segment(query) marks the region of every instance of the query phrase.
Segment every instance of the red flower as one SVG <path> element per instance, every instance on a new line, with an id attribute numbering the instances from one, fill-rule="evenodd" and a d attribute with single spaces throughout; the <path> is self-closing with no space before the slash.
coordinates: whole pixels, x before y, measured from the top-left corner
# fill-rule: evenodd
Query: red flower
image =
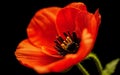
<path id="1" fill-rule="evenodd" d="M 87 11 L 87 9 L 84 3 L 78 2 L 79 3 L 73 2 L 75 3 L 72 3 L 63 8 L 55 7 L 51 7 L 39 10 L 34 16 L 28 26 L 27 30 L 28 38 L 22 41 L 18 46 L 16 50 L 15 54 L 18 60 L 25 66 L 29 67 L 33 69 L 39 73 L 60 72 L 63 71 L 76 64 L 82 61 L 91 51 L 94 45 L 96 38 L 97 34 L 101 19 L 100 15 L 98 10 L 93 14 Z"/>

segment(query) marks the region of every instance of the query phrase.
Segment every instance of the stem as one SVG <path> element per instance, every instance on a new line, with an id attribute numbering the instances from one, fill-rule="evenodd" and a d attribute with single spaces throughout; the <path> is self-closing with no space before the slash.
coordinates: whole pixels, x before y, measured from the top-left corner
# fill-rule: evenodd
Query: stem
<path id="1" fill-rule="evenodd" d="M 90 53 L 87 57 L 88 58 L 92 58 L 94 61 L 96 65 L 100 75 L 102 75 L 102 72 L 103 68 L 99 59 L 98 58 L 94 53 Z"/>
<path id="2" fill-rule="evenodd" d="M 79 63 L 78 62 L 77 66 L 79 69 L 83 74 L 84 75 L 90 75 L 86 69 Z"/>

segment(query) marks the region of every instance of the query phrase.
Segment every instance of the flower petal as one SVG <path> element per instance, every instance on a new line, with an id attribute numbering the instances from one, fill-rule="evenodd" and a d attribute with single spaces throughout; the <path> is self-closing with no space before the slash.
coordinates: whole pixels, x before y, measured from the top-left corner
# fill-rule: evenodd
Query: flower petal
<path id="1" fill-rule="evenodd" d="M 95 39 L 97 35 L 98 30 L 101 20 L 101 18 L 98 10 L 94 13 L 96 14 L 94 14 L 87 12 L 80 12 L 78 13 L 75 21 L 76 25 L 76 29 L 75 29 L 78 34 L 81 35 L 81 31 L 82 32 L 84 28 L 87 28 L 90 33 L 91 33 L 93 38 Z"/>
<path id="2" fill-rule="evenodd" d="M 90 33 L 89 32 L 87 28 L 85 28 L 82 33 L 81 44 L 80 43 L 81 51 L 80 49 L 77 53 L 79 57 L 79 55 L 83 56 L 83 58 L 87 55 L 89 55 L 87 54 L 91 51 L 94 44 L 93 41 L 95 40 L 92 38 L 92 34 Z"/>
<path id="3" fill-rule="evenodd" d="M 91 33 L 94 40 L 95 42 L 98 31 L 101 20 L 101 17 L 99 13 L 99 9 L 98 11 L 97 9 L 94 15 L 93 13 L 91 17 L 88 17 L 88 21 L 89 19 L 88 24 L 89 24 L 88 27 L 89 32 Z"/>
<path id="4" fill-rule="evenodd" d="M 23 40 L 18 46 L 16 50 L 15 54 L 17 58 L 21 63 L 22 64 L 25 66 L 30 67 L 28 68 L 33 68 L 33 69 L 37 66 L 41 67 L 41 69 L 40 69 L 42 74 L 43 73 L 49 72 L 49 70 L 48 65 L 52 63 L 61 59 L 61 58 L 52 57 L 45 54 L 41 51 L 41 48 L 38 48 L 33 45 L 28 41 L 30 40 L 25 39 L 27 40 Z"/>
<path id="5" fill-rule="evenodd" d="M 79 37 L 81 37 L 82 33 L 84 28 L 87 28 L 88 22 L 87 24 L 88 20 L 88 17 L 89 13 L 87 12 L 81 11 L 76 15 L 75 22 L 76 26 L 75 30 Z"/>
<path id="6" fill-rule="evenodd" d="M 71 3 L 65 7 L 70 7 L 73 8 L 81 10 L 79 11 L 83 11 L 87 12 L 87 9 L 85 4 L 81 2 L 75 2 Z"/>
<path id="7" fill-rule="evenodd" d="M 63 71 L 68 69 L 69 68 L 75 64 L 73 64 L 74 60 L 75 59 L 69 58 L 64 58 L 64 59 L 57 61 L 49 65 L 48 66 L 48 67 L 51 73 L 52 72 L 63 72 Z M 35 70 L 36 71 L 39 73 L 41 73 L 41 67 L 40 66 L 37 66 L 34 68 Z M 71 62 L 70 63 L 70 61 L 71 61 Z"/>
<path id="8" fill-rule="evenodd" d="M 99 26 L 101 22 L 101 16 L 99 12 L 99 10 L 98 8 L 95 12 L 94 16 L 95 16 L 97 23 L 99 29 Z"/>
<path id="9" fill-rule="evenodd" d="M 93 31 L 96 33 L 92 33 L 96 35 L 96 36 L 93 37 L 96 38 L 97 36 L 98 31 L 101 21 L 101 15 L 99 13 L 99 9 L 97 9 L 94 14 L 96 21 L 97 22 L 96 31 Z"/>
<path id="10" fill-rule="evenodd" d="M 40 47 L 42 45 L 50 47 L 53 47 L 53 43 L 55 42 L 53 42 L 56 37 L 57 33 L 55 26 L 55 23 L 56 15 L 60 8 L 56 7 L 49 7 L 51 8 L 46 8 L 38 11 L 32 19 L 31 22 L 30 22 L 28 27 L 27 30 L 28 35 L 29 39 L 35 46 Z"/>
<path id="11" fill-rule="evenodd" d="M 85 59 L 85 58 L 91 51 L 94 45 L 94 39 L 92 37 L 91 33 L 89 33 L 87 28 L 85 28 L 82 33 L 81 44 L 80 42 L 80 47 L 77 53 L 74 57 L 75 59 L 79 59 L 77 60 L 76 61 L 75 63 L 79 62 Z"/>
<path id="12" fill-rule="evenodd" d="M 56 25 L 58 33 L 59 34 L 62 36 L 63 36 L 63 32 L 68 32 L 69 30 L 70 33 L 74 31 L 75 29 L 75 21 L 74 23 L 76 15 L 76 14 L 80 11 L 74 8 L 64 8 L 62 9 L 58 12 L 58 14 L 56 20 Z"/>

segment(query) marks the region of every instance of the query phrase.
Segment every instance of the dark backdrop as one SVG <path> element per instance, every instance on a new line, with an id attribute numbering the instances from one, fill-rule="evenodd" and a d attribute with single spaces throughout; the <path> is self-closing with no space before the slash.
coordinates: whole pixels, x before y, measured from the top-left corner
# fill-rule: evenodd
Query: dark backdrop
<path id="1" fill-rule="evenodd" d="M 120 53 L 119 50 L 120 50 L 119 45 L 119 21 L 118 6 L 116 1 L 110 0 L 31 0 L 25 1 L 18 0 L 14 1 L 4 1 L 2 5 L 2 15 L 1 13 L 2 19 L 1 17 L 2 21 L 0 26 L 1 28 L 1 33 L 2 37 L 1 42 L 0 59 L 3 59 L 1 60 L 0 61 L 0 65 L 2 66 L 0 71 L 1 75 L 7 75 L 7 73 L 11 75 L 38 75 L 37 73 L 30 69 L 25 67 L 19 63 L 16 59 L 14 55 L 14 53 L 19 42 L 25 38 L 27 37 L 26 30 L 26 28 L 31 19 L 37 10 L 39 10 L 39 9 L 51 6 L 56 6 L 63 7 L 71 2 L 76 2 L 80 1 L 85 3 L 87 7 L 89 12 L 93 12 L 98 8 L 99 8 L 102 19 L 98 34 L 98 36 L 94 47 L 93 52 L 97 54 L 100 59 L 102 64 L 103 64 L 103 67 L 109 62 L 114 59 L 118 58 Z M 93 61 L 85 61 L 84 66 L 90 71 L 91 75 L 98 75 L 96 71 L 97 71 L 95 65 L 94 63 L 93 65 Z M 80 75 L 81 73 L 78 69 L 77 67 L 73 67 L 69 72 L 63 74 L 73 74 Z M 118 72 L 119 64 L 118 65 L 116 71 L 113 75 L 119 75 L 120 73 Z M 54 74 L 56 73 L 52 73 L 47 75 L 55 75 L 62 74 L 64 73 L 60 73 Z"/>

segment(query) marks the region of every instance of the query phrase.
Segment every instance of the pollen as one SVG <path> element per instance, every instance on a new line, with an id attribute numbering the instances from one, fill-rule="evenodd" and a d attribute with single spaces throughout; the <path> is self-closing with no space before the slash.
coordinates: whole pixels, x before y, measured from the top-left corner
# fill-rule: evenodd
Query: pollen
<path id="1" fill-rule="evenodd" d="M 64 40 L 61 36 L 57 36 L 55 41 L 54 41 L 56 45 L 55 46 L 56 51 L 57 50 L 59 54 L 65 56 L 67 54 L 72 54 L 77 52 L 79 47 L 80 39 L 81 38 L 78 38 L 76 33 L 74 32 L 73 31 L 70 35 L 70 32 L 66 32 L 68 33 L 63 33 L 65 37 L 65 38 Z"/>

